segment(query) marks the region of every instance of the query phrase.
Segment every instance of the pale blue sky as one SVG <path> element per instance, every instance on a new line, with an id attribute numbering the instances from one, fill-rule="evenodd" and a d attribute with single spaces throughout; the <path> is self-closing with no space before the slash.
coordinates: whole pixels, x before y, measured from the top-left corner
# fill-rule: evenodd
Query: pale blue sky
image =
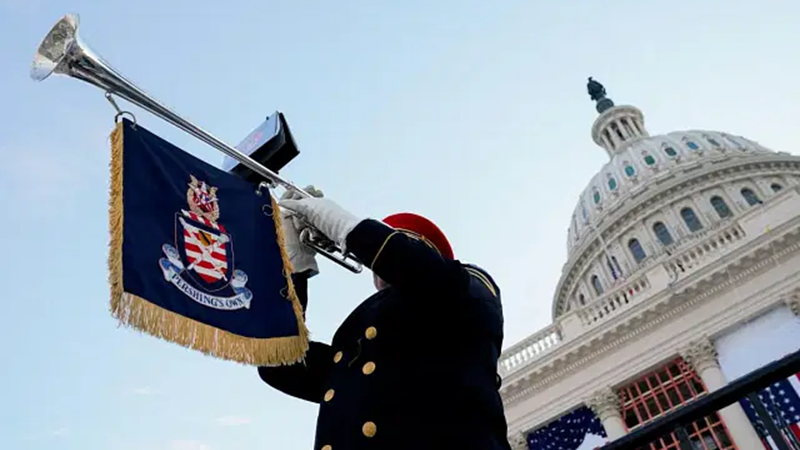
<path id="1" fill-rule="evenodd" d="M 566 257 L 566 230 L 578 194 L 608 157 L 589 138 L 595 111 L 584 89 L 588 75 L 599 79 L 616 102 L 640 106 L 651 134 L 689 128 L 721 130 L 743 135 L 777 150 L 797 153 L 800 92 L 798 56 L 800 4 L 795 1 L 525 1 L 279 2 L 175 0 L 170 1 L 0 0 L 0 151 L 1 231 L 8 251 L 0 264 L 3 290 L 0 313 L 0 448 L 41 450 L 305 450 L 312 445 L 316 406 L 281 395 L 262 384 L 253 369 L 223 362 L 117 327 L 107 310 L 106 221 L 108 142 L 113 113 L 99 89 L 59 76 L 38 85 L 28 79 L 29 62 L 41 38 L 63 13 L 80 12 L 86 41 L 137 84 L 226 141 L 236 143 L 276 108 L 285 112 L 303 152 L 284 173 L 299 184 L 313 183 L 356 214 L 377 217 L 405 209 L 430 215 L 449 235 L 459 257 L 489 269 L 504 292 L 507 346 L 549 323 L 551 296 Z M 308 324 L 316 339 L 328 340 L 342 319 L 372 291 L 370 275 L 354 276 L 325 262 L 313 286 Z M 140 123 L 207 161 L 221 164 L 221 155 L 141 111 Z"/>

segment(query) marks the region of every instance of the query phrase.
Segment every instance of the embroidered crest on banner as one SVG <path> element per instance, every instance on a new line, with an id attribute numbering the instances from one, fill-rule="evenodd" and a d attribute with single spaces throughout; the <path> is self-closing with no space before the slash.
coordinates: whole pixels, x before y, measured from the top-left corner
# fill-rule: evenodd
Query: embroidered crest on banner
<path id="1" fill-rule="evenodd" d="M 232 237 L 218 220 L 220 214 L 216 188 L 190 175 L 191 180 L 186 194 L 188 210 L 181 210 L 175 213 L 176 240 L 173 245 L 165 243 L 162 247 L 165 257 L 160 258 L 159 264 L 165 279 L 191 299 L 202 305 L 221 310 L 236 310 L 249 307 L 252 299 L 252 292 L 245 287 L 248 280 L 246 272 L 234 268 L 234 255 Z"/>

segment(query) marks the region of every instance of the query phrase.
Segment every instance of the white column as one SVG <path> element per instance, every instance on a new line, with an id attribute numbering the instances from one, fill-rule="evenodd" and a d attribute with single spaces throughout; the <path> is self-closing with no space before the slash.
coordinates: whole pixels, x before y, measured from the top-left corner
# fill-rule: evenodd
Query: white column
<path id="1" fill-rule="evenodd" d="M 628 257 L 629 255 L 629 251 L 625 245 L 625 247 L 621 246 L 618 240 L 616 240 L 610 243 L 612 251 L 616 258 L 622 272 L 623 277 L 627 277 L 632 271 L 632 265 L 631 261 Z"/>
<path id="2" fill-rule="evenodd" d="M 639 126 L 635 117 L 629 117 L 628 120 L 629 127 L 631 128 L 634 134 L 634 136 L 641 136 L 641 130 Z"/>
<path id="3" fill-rule="evenodd" d="M 645 251 L 647 257 L 652 257 L 659 253 L 660 244 L 657 239 L 651 227 L 645 222 L 640 222 L 636 225 L 636 229 L 640 243 Z"/>
<path id="4" fill-rule="evenodd" d="M 702 380 L 709 392 L 714 392 L 728 383 L 718 363 L 716 350 L 713 343 L 708 338 L 702 338 L 689 344 L 680 352 L 683 359 L 693 367 Z M 739 402 L 737 402 L 719 411 L 719 414 L 726 425 L 729 434 L 738 448 L 742 450 L 763 448 L 763 444 L 759 438 Z"/>
<path id="5" fill-rule="evenodd" d="M 615 123 L 618 129 L 622 134 L 624 139 L 626 140 L 630 138 L 630 132 L 626 126 L 623 123 L 621 119 L 616 119 Z"/>
<path id="6" fill-rule="evenodd" d="M 613 155 L 613 152 L 615 147 L 613 143 L 608 136 L 606 136 L 604 132 L 602 135 L 601 133 L 601 139 L 603 142 L 606 149 L 608 149 L 610 155 Z"/>
<path id="7" fill-rule="evenodd" d="M 639 131 L 635 122 L 635 118 L 633 117 L 627 117 L 626 120 L 627 127 L 631 138 L 637 137 L 641 135 Z"/>
<path id="8" fill-rule="evenodd" d="M 528 448 L 526 433 L 519 432 L 521 433 L 516 433 L 508 437 L 509 443 L 513 450 L 529 450 L 529 446 Z"/>
<path id="9" fill-rule="evenodd" d="M 610 389 L 603 389 L 595 393 L 586 403 L 600 420 L 605 430 L 609 440 L 613 441 L 627 434 L 626 428 L 621 416 L 621 404 L 618 395 Z"/>
<path id="10" fill-rule="evenodd" d="M 653 246 L 653 254 L 647 256 L 657 256 L 664 252 L 664 246 L 658 238 L 652 226 L 656 222 L 650 223 L 646 223 L 646 222 L 642 224 L 645 228 L 645 232 Z M 672 228 L 665 221 L 666 219 L 662 220 L 658 220 L 665 224 L 670 232 L 670 233 L 675 241 L 675 237 L 672 232 Z"/>
<path id="11" fill-rule="evenodd" d="M 649 136 L 645 128 L 644 127 L 643 122 L 641 121 L 637 118 L 634 119 L 641 135 L 642 136 L 646 137 Z"/>
<path id="12" fill-rule="evenodd" d="M 618 123 L 622 130 L 625 136 L 627 140 L 635 136 L 635 131 L 629 121 L 629 118 L 625 117 L 618 120 Z"/>
<path id="13" fill-rule="evenodd" d="M 738 213 L 742 213 L 748 209 L 747 205 L 742 196 L 737 186 L 726 184 L 724 188 L 728 195 L 730 201 L 729 206 L 734 214 Z"/>
<path id="14" fill-rule="evenodd" d="M 607 130 L 613 145 L 613 149 L 620 145 L 622 141 L 621 141 L 619 136 L 614 130 L 610 123 L 604 128 Z"/>
<path id="15" fill-rule="evenodd" d="M 681 239 L 687 236 L 691 233 L 688 228 L 680 213 L 680 208 L 676 205 L 672 205 L 666 213 L 674 219 L 673 227 L 677 236 L 673 236 L 677 240 Z"/>
<path id="16" fill-rule="evenodd" d="M 786 299 L 786 303 L 792 313 L 800 318 L 800 291 L 796 291 Z"/>
<path id="17" fill-rule="evenodd" d="M 597 268 L 599 264 L 599 270 L 595 270 L 594 272 L 590 272 L 591 274 L 595 274 L 599 276 L 602 283 L 604 289 L 603 294 L 604 295 L 612 288 L 613 282 L 608 272 L 607 265 L 605 261 L 605 251 L 601 246 L 601 251 L 597 258 L 598 259 L 594 259 L 595 265 L 589 267 Z"/>

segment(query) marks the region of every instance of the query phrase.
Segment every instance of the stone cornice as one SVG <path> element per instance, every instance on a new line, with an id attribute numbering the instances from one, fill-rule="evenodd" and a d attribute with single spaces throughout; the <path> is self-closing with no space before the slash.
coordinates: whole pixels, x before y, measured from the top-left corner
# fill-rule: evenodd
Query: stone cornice
<path id="1" fill-rule="evenodd" d="M 588 332 L 575 341 L 566 343 L 527 368 L 513 374 L 504 381 L 505 386 L 502 390 L 505 404 L 512 404 L 549 385 L 631 339 L 661 323 L 710 296 L 736 285 L 744 278 L 762 272 L 793 255 L 800 247 L 800 218 L 788 222 L 768 235 L 763 235 L 741 248 L 728 255 L 717 263 L 704 268 L 673 285 L 670 289 L 650 299 L 645 303 L 622 314 L 602 326 Z"/>
<path id="2" fill-rule="evenodd" d="M 755 174 L 764 175 L 800 174 L 800 157 L 778 153 L 774 154 L 759 154 L 750 155 L 726 155 L 677 168 L 652 181 L 637 192 L 630 195 L 631 199 L 621 202 L 590 227 L 595 230 L 578 245 L 562 268 L 562 275 L 556 286 L 552 309 L 554 319 L 565 312 L 567 297 L 573 289 L 579 277 L 602 249 L 598 236 L 602 236 L 604 242 L 612 241 L 628 230 L 632 223 L 641 221 L 657 210 L 661 209 L 677 197 L 685 197 L 707 189 L 722 182 L 745 178 Z"/>

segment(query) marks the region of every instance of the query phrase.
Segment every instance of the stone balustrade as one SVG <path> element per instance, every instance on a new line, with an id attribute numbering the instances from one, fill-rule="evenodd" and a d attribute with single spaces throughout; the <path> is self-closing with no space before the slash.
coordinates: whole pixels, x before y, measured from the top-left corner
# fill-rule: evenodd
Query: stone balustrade
<path id="1" fill-rule="evenodd" d="M 642 275 L 609 292 L 595 301 L 578 310 L 577 314 L 580 319 L 583 326 L 587 328 L 593 325 L 617 314 L 622 310 L 627 308 L 636 302 L 640 295 L 644 293 L 650 287 L 646 276 Z"/>
<path id="2" fill-rule="evenodd" d="M 691 247 L 669 258 L 664 265 L 671 277 L 671 282 L 675 282 L 690 275 L 697 270 L 725 255 L 729 252 L 737 248 L 741 245 L 741 241 L 745 238 L 745 232 L 738 223 L 734 224 L 721 230 Z"/>
<path id="3" fill-rule="evenodd" d="M 510 374 L 534 361 L 543 355 L 551 351 L 562 343 L 562 337 L 559 324 L 557 322 L 537 332 L 527 338 L 504 351 L 499 362 L 499 368 L 501 376 Z"/>

